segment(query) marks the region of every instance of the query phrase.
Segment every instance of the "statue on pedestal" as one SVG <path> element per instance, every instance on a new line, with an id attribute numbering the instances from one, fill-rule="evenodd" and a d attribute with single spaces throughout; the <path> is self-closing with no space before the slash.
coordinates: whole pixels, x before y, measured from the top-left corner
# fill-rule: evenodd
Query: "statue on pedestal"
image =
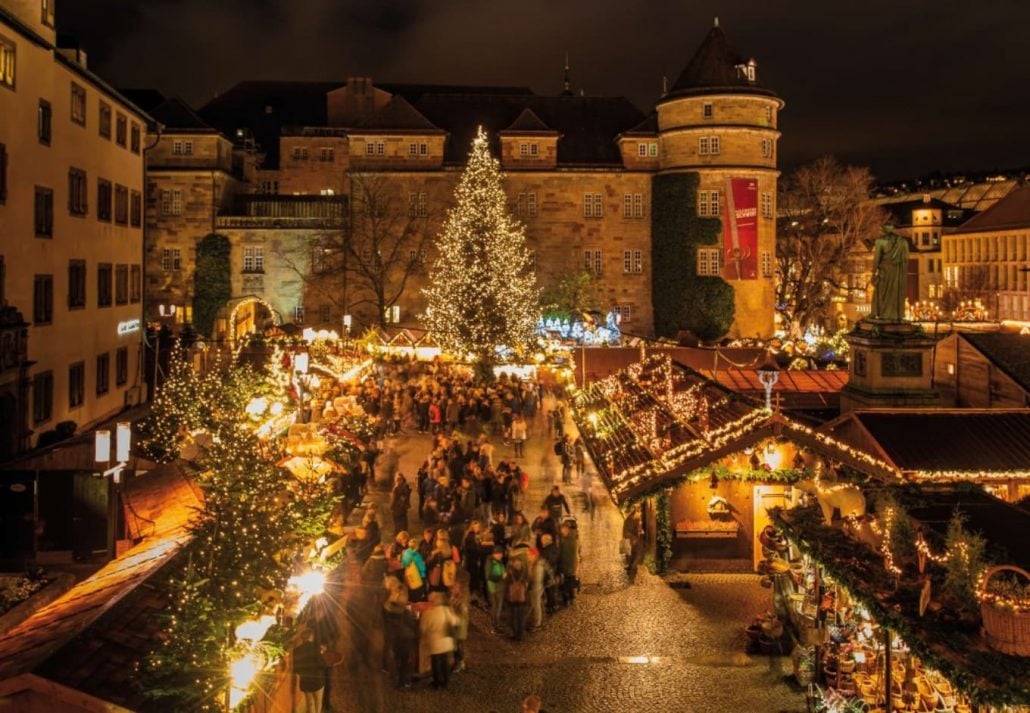
<path id="1" fill-rule="evenodd" d="M 872 319 L 886 322 L 899 323 L 905 319 L 905 300 L 907 281 L 908 253 L 908 243 L 906 239 L 895 232 L 892 224 L 888 223 L 883 226 L 883 234 L 875 241 L 873 265 L 873 280 L 874 292 L 871 313 Z"/>

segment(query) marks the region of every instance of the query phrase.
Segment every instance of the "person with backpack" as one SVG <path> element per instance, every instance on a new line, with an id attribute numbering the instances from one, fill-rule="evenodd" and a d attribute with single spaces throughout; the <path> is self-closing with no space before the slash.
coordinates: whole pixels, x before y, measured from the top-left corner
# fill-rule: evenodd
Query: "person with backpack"
<path id="1" fill-rule="evenodd" d="M 405 581 L 411 602 L 419 602 L 425 600 L 426 591 L 425 587 L 426 573 L 425 562 L 418 549 L 418 541 L 409 538 L 408 548 L 404 552 L 401 559 Z"/>
<path id="2" fill-rule="evenodd" d="M 521 558 L 512 558 L 504 576 L 506 599 L 511 612 L 512 636 L 515 641 L 522 641 L 524 634 L 528 584 L 528 576 Z"/>
<path id="3" fill-rule="evenodd" d="M 503 561 L 505 550 L 503 546 L 495 545 L 490 556 L 486 561 L 484 568 L 487 591 L 490 599 L 492 623 L 495 631 L 499 631 L 504 599 L 505 584 L 503 580 L 505 572 L 505 567 Z"/>

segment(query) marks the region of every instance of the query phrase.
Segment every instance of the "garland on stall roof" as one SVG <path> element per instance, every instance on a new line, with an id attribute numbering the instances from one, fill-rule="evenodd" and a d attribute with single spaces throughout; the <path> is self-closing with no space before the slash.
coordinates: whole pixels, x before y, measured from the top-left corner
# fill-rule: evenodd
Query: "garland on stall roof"
<path id="1" fill-rule="evenodd" d="M 1025 684 L 1030 678 L 1030 658 L 1005 655 L 985 648 L 976 631 L 964 631 L 952 621 L 930 610 L 921 619 L 916 615 L 921 587 L 919 582 L 903 582 L 896 588 L 894 576 L 884 569 L 881 557 L 861 543 L 851 540 L 840 529 L 824 525 L 820 507 L 811 506 L 786 510 L 777 507 L 770 511 L 773 524 L 804 554 L 809 556 L 826 571 L 829 576 L 846 588 L 854 599 L 865 607 L 879 624 L 897 633 L 926 666 L 939 671 L 975 704 L 994 706 L 1030 706 L 1030 693 Z M 947 641 L 949 651 L 944 651 L 938 642 Z M 960 659 L 950 651 L 962 653 Z"/>
<path id="2" fill-rule="evenodd" d="M 657 494 L 656 501 L 656 566 L 657 574 L 664 574 L 668 569 L 673 553 L 672 545 L 674 534 L 671 519 L 670 496 L 671 488 L 664 488 Z"/>

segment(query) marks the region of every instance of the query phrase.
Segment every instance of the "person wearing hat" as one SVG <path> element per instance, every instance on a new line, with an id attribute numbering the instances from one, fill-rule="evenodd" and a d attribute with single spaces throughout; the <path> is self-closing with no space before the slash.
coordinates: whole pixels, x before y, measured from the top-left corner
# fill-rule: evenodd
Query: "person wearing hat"
<path id="1" fill-rule="evenodd" d="M 503 560 L 505 549 L 502 545 L 495 545 L 490 556 L 486 561 L 484 569 L 487 590 L 491 605 L 492 622 L 495 630 L 499 630 L 504 598 L 504 584 L 503 579 L 505 571 Z"/>

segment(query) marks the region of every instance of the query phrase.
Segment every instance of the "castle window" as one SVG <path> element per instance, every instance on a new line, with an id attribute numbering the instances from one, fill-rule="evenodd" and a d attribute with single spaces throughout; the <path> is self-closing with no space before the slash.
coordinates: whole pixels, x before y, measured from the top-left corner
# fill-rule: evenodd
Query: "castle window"
<path id="1" fill-rule="evenodd" d="M 320 150 L 320 160 L 323 162 L 334 162 L 335 158 L 335 153 L 334 148 L 330 147 L 322 147 Z"/>
<path id="2" fill-rule="evenodd" d="M 417 265 L 421 266 L 425 264 L 426 258 L 425 250 L 419 250 L 411 249 L 409 252 L 409 265 Z"/>
<path id="3" fill-rule="evenodd" d="M 763 251 L 761 254 L 761 273 L 764 278 L 771 278 L 773 274 L 772 254 L 768 251 Z"/>
<path id="4" fill-rule="evenodd" d="M 771 124 L 773 121 L 773 107 L 768 105 L 765 109 L 766 119 L 767 123 Z"/>
<path id="5" fill-rule="evenodd" d="M 264 272 L 263 246 L 245 246 L 243 258 L 243 272 Z"/>
<path id="6" fill-rule="evenodd" d="M 649 144 L 648 143 L 649 157 L 658 157 L 658 146 L 657 142 L 653 142 Z"/>
<path id="7" fill-rule="evenodd" d="M 408 153 L 409 157 L 414 157 L 418 155 L 418 144 L 412 141 L 409 145 L 409 149 Z"/>
<path id="8" fill-rule="evenodd" d="M 638 157 L 647 157 L 648 153 L 648 144 L 644 143 L 638 143 Z"/>
<path id="9" fill-rule="evenodd" d="M 773 154 L 773 141 L 770 139 L 761 139 L 761 153 L 763 158 L 772 158 Z"/>
<path id="10" fill-rule="evenodd" d="M 585 218 L 599 218 L 603 217 L 603 212 L 602 195 L 599 193 L 584 193 L 583 214 Z"/>
<path id="11" fill-rule="evenodd" d="M 770 192 L 761 192 L 761 213 L 764 218 L 773 218 L 772 196 Z"/>
<path id="12" fill-rule="evenodd" d="M 698 150 L 699 155 L 716 155 L 720 153 L 720 137 L 716 136 L 707 137 L 699 137 Z"/>
<path id="13" fill-rule="evenodd" d="M 520 143 L 520 157 L 536 157 L 539 153 L 539 145 L 536 143 Z"/>
<path id="14" fill-rule="evenodd" d="M 409 204 L 408 211 L 409 217 L 426 217 L 428 212 L 427 205 L 427 194 L 424 192 L 413 192 L 409 194 Z"/>
<path id="15" fill-rule="evenodd" d="M 309 153 L 307 147 L 294 146 L 292 149 L 291 155 L 292 159 L 296 161 L 303 160 L 307 160 L 309 157 Z"/>
<path id="16" fill-rule="evenodd" d="M 710 139 L 710 151 L 712 155 L 716 155 L 720 153 L 720 138 L 717 136 L 711 136 Z"/>
<path id="17" fill-rule="evenodd" d="M 634 194 L 624 194 L 624 218 L 643 218 L 642 194 L 636 193 Z"/>
<path id="18" fill-rule="evenodd" d="M 722 252 L 720 248 L 706 247 L 702 247 L 697 249 L 697 275 L 717 277 L 721 275 L 721 256 Z"/>
<path id="19" fill-rule="evenodd" d="M 624 273 L 628 273 L 637 274 L 642 273 L 642 250 L 623 250 L 624 269 Z"/>
<path id="20" fill-rule="evenodd" d="M 584 250 L 584 267 L 586 271 L 598 276 L 602 274 L 603 264 L 603 254 L 601 249 L 591 250 Z"/>
<path id="21" fill-rule="evenodd" d="M 632 321 L 632 309 L 631 305 L 615 305 L 612 310 L 616 315 L 618 319 L 618 324 L 621 325 Z"/>
<path id="22" fill-rule="evenodd" d="M 713 106 L 711 102 L 707 102 L 703 104 L 702 111 L 702 117 L 708 119 L 713 117 Z"/>
<path id="23" fill-rule="evenodd" d="M 535 217 L 537 214 L 537 196 L 535 192 L 520 192 L 517 197 L 516 208 L 517 215 L 521 217 Z"/>
<path id="24" fill-rule="evenodd" d="M 371 156 L 375 155 L 378 156 L 385 156 L 385 141 L 368 141 L 366 144 L 366 155 Z"/>
<path id="25" fill-rule="evenodd" d="M 721 201 L 720 191 L 716 190 L 709 191 L 699 191 L 697 201 L 698 211 L 698 215 L 704 217 L 717 217 L 720 215 Z"/>
<path id="26" fill-rule="evenodd" d="M 177 215 L 181 215 L 183 211 L 183 204 L 182 191 L 178 189 L 162 190 L 161 195 L 161 214 L 166 216 Z"/>
<path id="27" fill-rule="evenodd" d="M 167 272 L 181 270 L 181 248 L 164 248 L 162 251 L 162 269 Z"/>
<path id="28" fill-rule="evenodd" d="M 710 150 L 709 139 L 708 137 L 699 137 L 698 142 L 698 151 L 699 155 L 708 155 Z"/>
<path id="29" fill-rule="evenodd" d="M 409 145 L 409 157 L 428 156 L 428 144 L 425 142 L 411 142 Z"/>

